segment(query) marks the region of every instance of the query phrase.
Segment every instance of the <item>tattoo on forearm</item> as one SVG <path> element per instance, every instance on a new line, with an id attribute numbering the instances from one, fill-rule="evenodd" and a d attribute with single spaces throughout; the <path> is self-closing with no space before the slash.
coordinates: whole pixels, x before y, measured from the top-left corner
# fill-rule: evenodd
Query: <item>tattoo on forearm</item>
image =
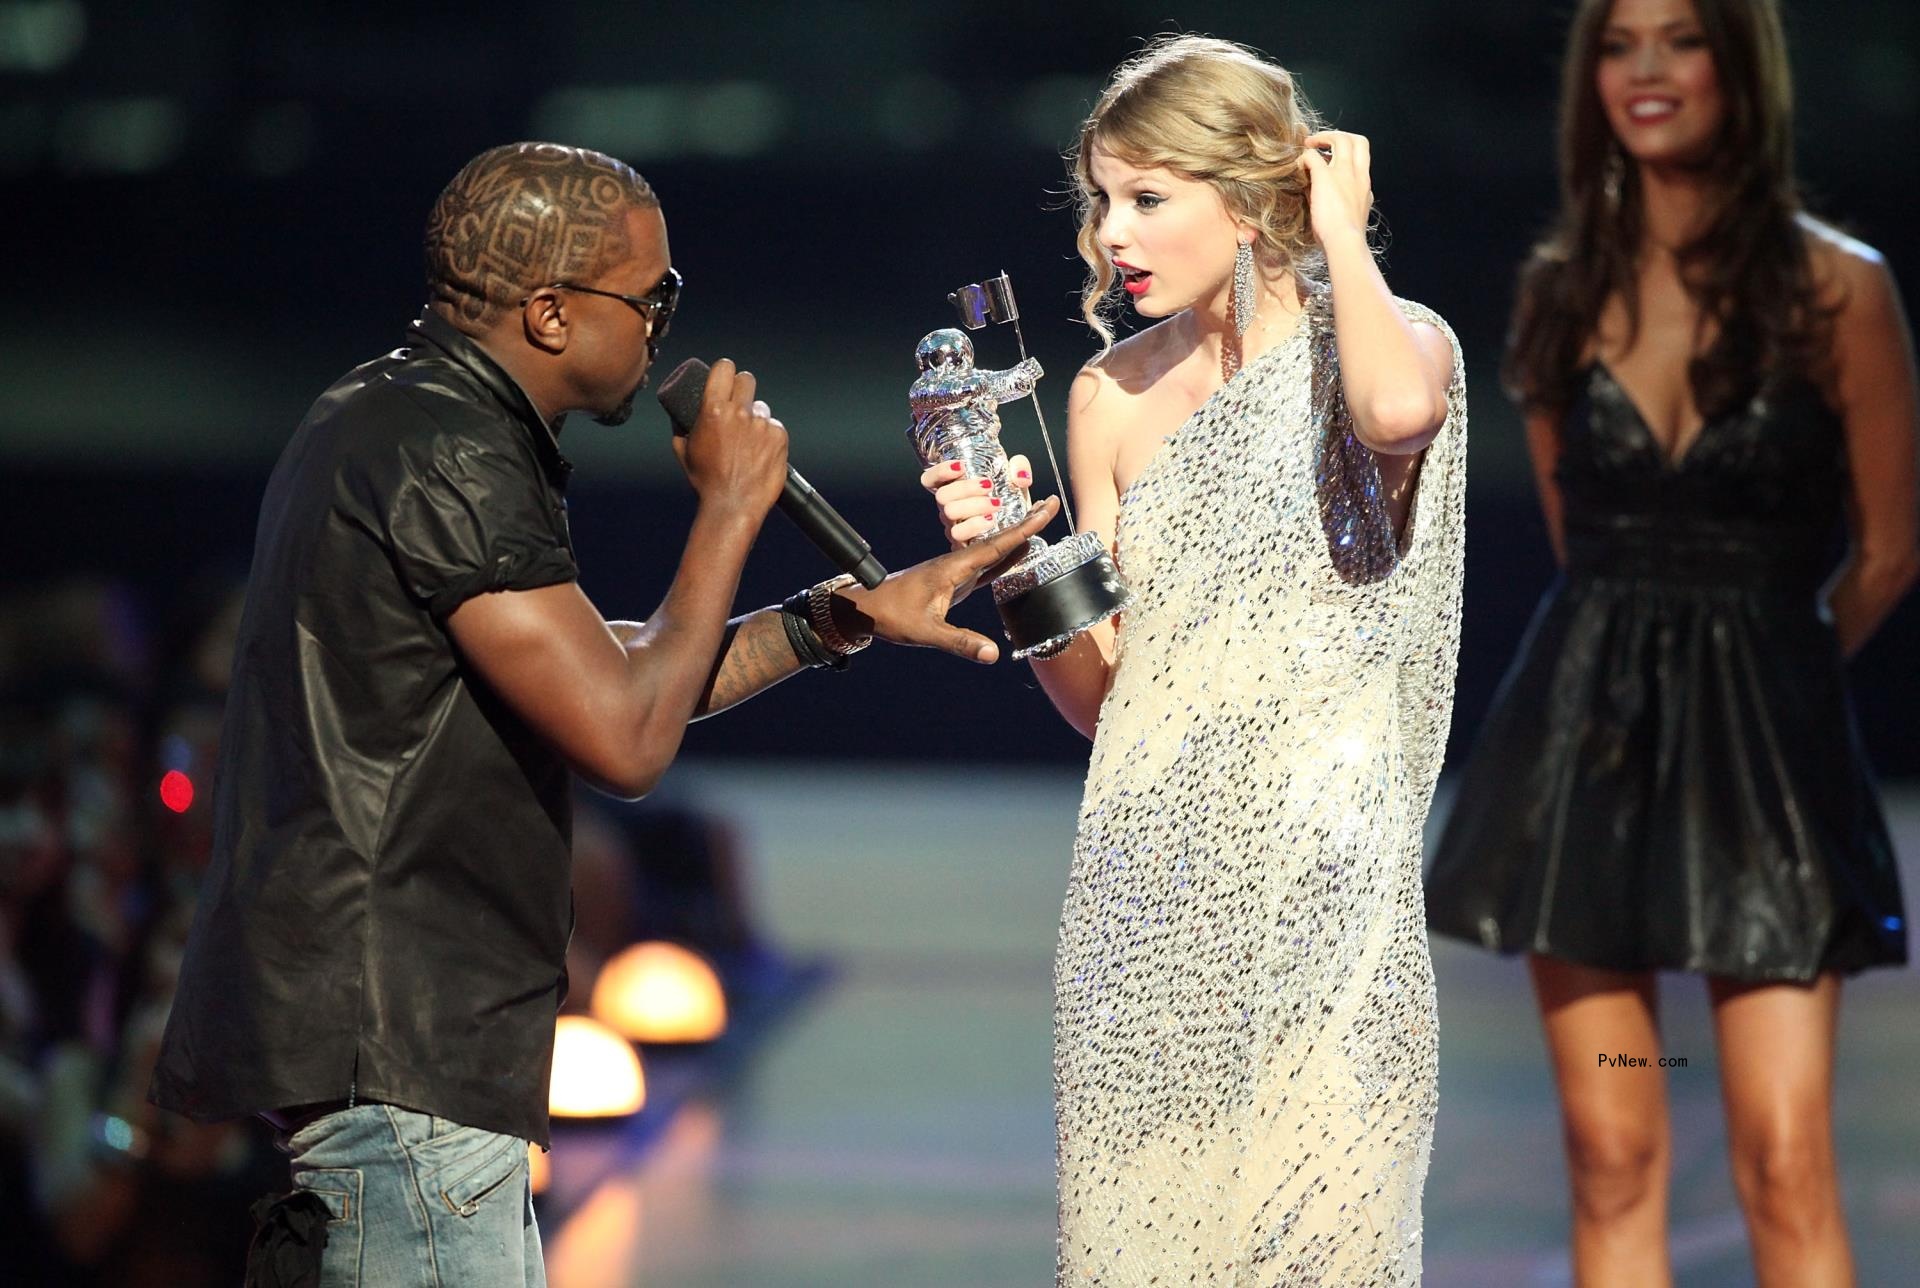
<path id="1" fill-rule="evenodd" d="M 786 637 L 778 607 L 750 613 L 729 623 L 705 691 L 696 712 L 696 718 L 718 713 L 759 693 L 803 669 Z"/>
<path id="2" fill-rule="evenodd" d="M 746 700 L 803 669 L 787 639 L 777 607 L 746 614 L 727 623 L 693 719 L 718 713 Z M 611 620 L 605 624 L 623 648 L 633 648 L 641 642 L 646 623 Z"/>

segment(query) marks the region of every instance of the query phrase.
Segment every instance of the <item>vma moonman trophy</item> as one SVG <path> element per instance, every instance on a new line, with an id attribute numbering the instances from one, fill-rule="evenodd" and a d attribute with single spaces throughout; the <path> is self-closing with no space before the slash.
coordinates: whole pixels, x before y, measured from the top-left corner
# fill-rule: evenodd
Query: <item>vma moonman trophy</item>
<path id="1" fill-rule="evenodd" d="M 923 466 L 960 461 L 966 476 L 990 481 L 990 496 L 1001 501 L 995 526 L 976 540 L 1019 523 L 1030 509 L 1023 495 L 1006 477 L 1007 458 L 1000 442 L 999 405 L 1033 395 L 1036 415 L 1041 415 L 1035 389 L 1042 372 L 1038 361 L 1027 356 L 1010 280 L 1005 273 L 949 295 L 968 331 L 981 329 L 990 322 L 1013 323 L 1022 356 L 1020 364 L 1006 370 L 980 370 L 975 366 L 973 346 L 965 331 L 949 328 L 931 332 L 917 344 L 916 358 L 920 373 L 910 389 L 912 420 L 908 436 Z M 1081 633 L 1125 609 L 1131 597 L 1098 533 L 1080 531 L 1052 545 L 1030 536 L 1025 556 L 991 585 L 1015 659 L 1053 657 Z M 1041 427 L 1051 462 L 1054 453 L 1041 416 Z"/>

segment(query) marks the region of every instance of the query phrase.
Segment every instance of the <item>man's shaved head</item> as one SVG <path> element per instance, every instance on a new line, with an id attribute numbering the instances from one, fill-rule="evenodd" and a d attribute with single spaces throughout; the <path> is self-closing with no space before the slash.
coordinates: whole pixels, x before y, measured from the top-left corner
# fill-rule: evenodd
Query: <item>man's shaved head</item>
<path id="1" fill-rule="evenodd" d="M 462 330 L 485 330 L 535 289 L 563 281 L 589 284 L 633 254 L 626 215 L 630 209 L 657 209 L 659 201 L 642 177 L 626 164 L 596 151 L 548 143 L 519 143 L 493 148 L 472 159 L 441 192 L 428 219 L 425 241 L 427 278 L 432 300 L 446 305 Z"/>

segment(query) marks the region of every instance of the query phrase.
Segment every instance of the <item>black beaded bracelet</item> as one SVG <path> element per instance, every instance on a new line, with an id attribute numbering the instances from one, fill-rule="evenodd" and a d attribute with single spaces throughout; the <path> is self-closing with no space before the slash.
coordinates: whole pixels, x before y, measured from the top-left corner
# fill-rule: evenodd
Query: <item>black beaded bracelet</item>
<path id="1" fill-rule="evenodd" d="M 798 592 L 783 602 L 780 609 L 783 626 L 790 644 L 797 658 L 810 669 L 847 670 L 848 659 L 834 653 L 825 646 L 812 626 L 809 614 L 810 589 Z"/>

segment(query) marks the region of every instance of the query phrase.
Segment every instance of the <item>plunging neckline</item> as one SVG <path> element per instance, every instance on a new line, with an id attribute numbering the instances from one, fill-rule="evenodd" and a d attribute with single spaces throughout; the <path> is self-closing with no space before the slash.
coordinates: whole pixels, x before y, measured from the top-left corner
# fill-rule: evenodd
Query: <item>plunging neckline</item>
<path id="1" fill-rule="evenodd" d="M 1292 346 L 1308 329 L 1311 323 L 1304 308 L 1288 334 L 1269 346 L 1241 368 L 1232 379 L 1224 381 L 1169 434 L 1165 436 L 1119 497 L 1119 511 L 1124 514 L 1129 500 L 1152 473 L 1163 457 L 1167 456 L 1188 433 L 1191 426 L 1238 380 L 1247 378 L 1276 354 Z"/>
<path id="2" fill-rule="evenodd" d="M 1662 443 L 1651 422 L 1635 396 L 1607 363 L 1597 358 L 1590 360 L 1590 368 L 1601 372 L 1625 403 L 1648 440 L 1652 453 L 1668 473 L 1679 473 L 1690 460 L 1702 441 L 1721 417 L 1703 417 L 1701 426 L 1695 431 L 1683 450 L 1677 455 L 1672 455 Z"/>

